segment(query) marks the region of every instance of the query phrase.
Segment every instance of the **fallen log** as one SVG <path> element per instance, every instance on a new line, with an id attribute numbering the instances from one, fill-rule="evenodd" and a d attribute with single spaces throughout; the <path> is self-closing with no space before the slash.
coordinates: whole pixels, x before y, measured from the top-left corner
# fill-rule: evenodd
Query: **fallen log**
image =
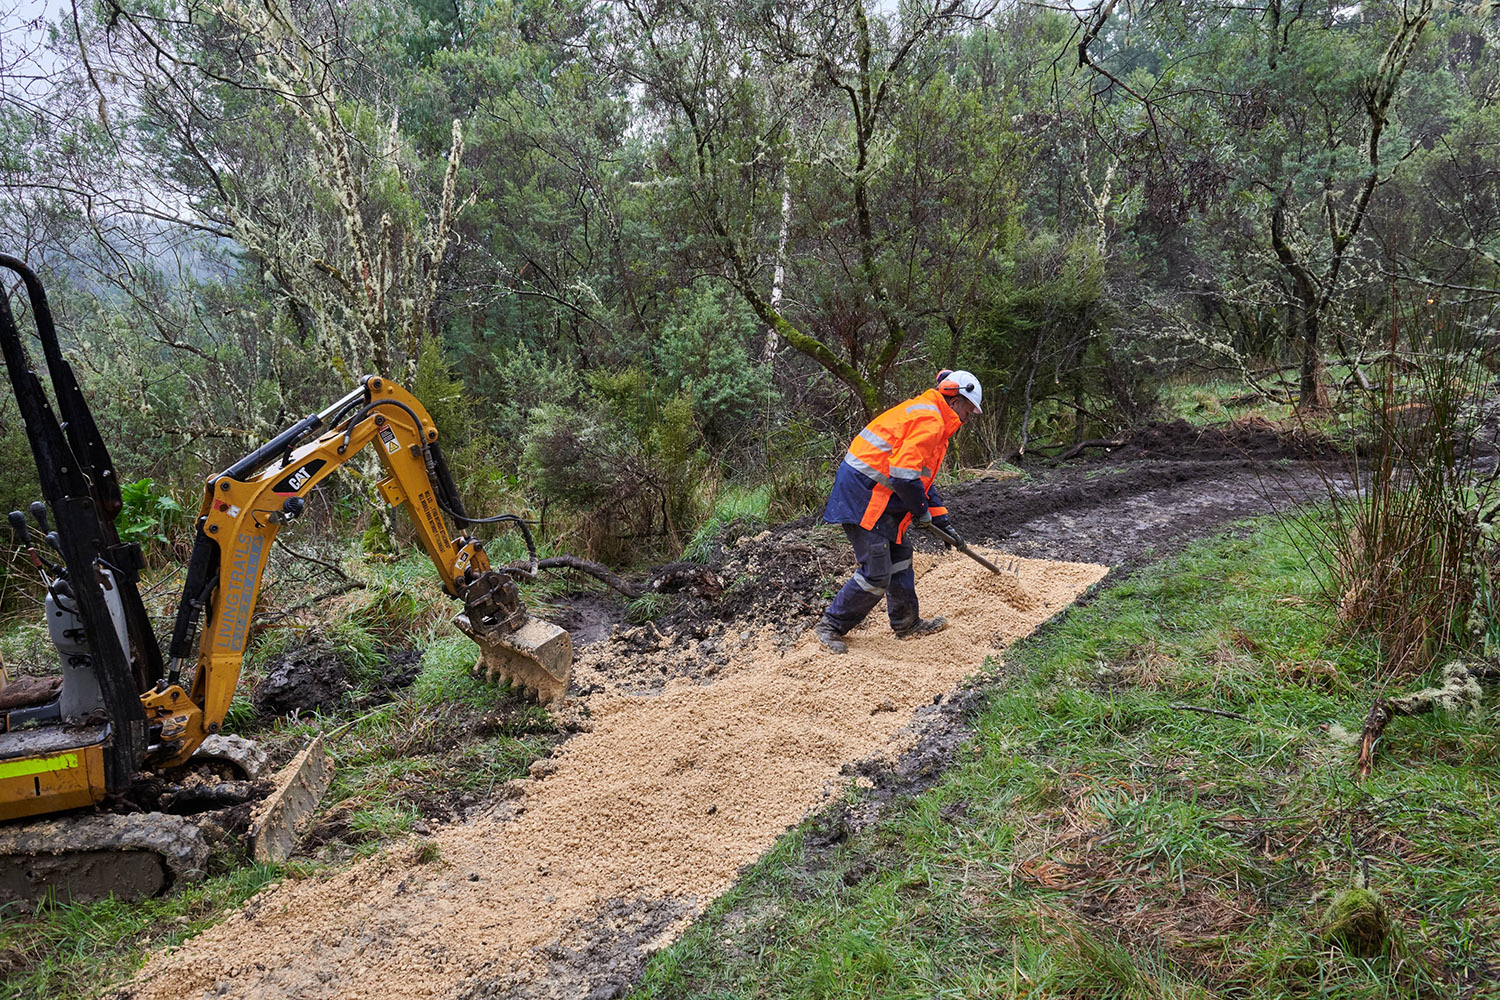
<path id="1" fill-rule="evenodd" d="M 632 582 L 620 576 L 601 564 L 570 555 L 560 555 L 539 559 L 537 569 L 563 569 L 581 572 L 594 577 L 626 597 L 637 598 L 650 593 L 676 593 L 686 590 L 695 596 L 715 597 L 722 593 L 723 585 L 708 568 L 699 564 L 680 562 L 656 568 L 644 583 Z"/>
<path id="2" fill-rule="evenodd" d="M 1076 443 L 1061 454 L 1051 460 L 1052 465 L 1056 465 L 1071 459 L 1082 453 L 1085 449 L 1096 448 L 1117 448 L 1123 446 L 1126 442 L 1122 439 L 1088 439 Z"/>

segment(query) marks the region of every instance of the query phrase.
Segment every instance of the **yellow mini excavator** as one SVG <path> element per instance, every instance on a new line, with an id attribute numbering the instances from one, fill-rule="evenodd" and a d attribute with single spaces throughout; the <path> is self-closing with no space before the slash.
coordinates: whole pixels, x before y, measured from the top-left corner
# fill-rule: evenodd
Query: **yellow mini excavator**
<path id="1" fill-rule="evenodd" d="M 192 816 L 118 808 L 143 773 L 160 782 L 206 759 L 221 767 L 216 785 L 179 788 L 179 799 L 223 802 L 256 783 L 265 758 L 250 743 L 220 732 L 237 684 L 264 568 L 276 533 L 303 514 L 307 494 L 338 467 L 372 443 L 386 473 L 378 488 L 388 504 L 405 506 L 448 595 L 464 603 L 455 623 L 481 646 L 480 667 L 549 702 L 560 698 L 569 680 L 573 647 L 568 632 L 526 614 L 516 583 L 536 575 L 536 554 L 524 522 L 511 515 L 480 519 L 467 516 L 443 457 L 433 421 L 415 397 L 387 379 L 371 375 L 341 400 L 291 426 L 206 482 L 172 633 L 164 657 L 136 584 L 142 567 L 139 547 L 121 542 L 114 523 L 123 501 L 113 466 L 71 367 L 63 358 L 41 281 L 21 260 L 0 253 L 0 265 L 21 276 L 57 404 L 49 402 L 0 284 L 0 347 L 30 441 L 45 501 L 9 515 L 11 526 L 46 586 L 45 615 L 62 676 L 0 687 L 0 902 L 53 892 L 79 899 L 108 895 L 141 896 L 201 873 L 208 847 Z M 513 520 L 527 538 L 530 568 L 494 569 L 467 525 Z M 304 752 L 272 785 L 277 795 L 300 792 L 314 801 L 327 782 L 326 768 Z"/>

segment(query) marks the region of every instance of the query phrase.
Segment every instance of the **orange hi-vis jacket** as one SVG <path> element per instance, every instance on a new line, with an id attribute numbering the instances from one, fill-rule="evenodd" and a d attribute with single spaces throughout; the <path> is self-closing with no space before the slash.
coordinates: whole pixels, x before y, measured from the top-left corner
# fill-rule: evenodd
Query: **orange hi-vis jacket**
<path id="1" fill-rule="evenodd" d="M 925 509 L 936 517 L 947 513 L 932 483 L 945 455 L 948 441 L 962 423 L 938 389 L 931 389 L 878 415 L 854 438 L 840 466 L 822 519 L 831 523 L 857 524 L 868 530 L 878 530 L 899 542 L 912 516 Z"/>

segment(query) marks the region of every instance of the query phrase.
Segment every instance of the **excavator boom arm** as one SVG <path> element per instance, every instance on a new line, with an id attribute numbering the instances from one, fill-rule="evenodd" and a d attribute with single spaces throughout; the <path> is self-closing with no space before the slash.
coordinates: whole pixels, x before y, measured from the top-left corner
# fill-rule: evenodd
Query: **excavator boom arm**
<path id="1" fill-rule="evenodd" d="M 270 548 L 280 528 L 301 515 L 307 493 L 369 445 L 374 445 L 386 475 L 378 487 L 389 504 L 406 504 L 422 548 L 437 569 L 446 594 L 463 599 L 467 583 L 490 569 L 480 543 L 468 535 L 450 533 L 445 517 L 454 512 L 451 483 L 437 445 L 438 432 L 426 410 L 409 392 L 387 379 L 369 375 L 359 388 L 321 413 L 303 419 L 205 484 L 193 551 L 170 646 L 167 684 L 143 698 L 148 712 L 161 727 L 160 754 L 168 764 L 184 760 L 209 735 L 218 732 L 233 697 Z M 196 668 L 186 691 L 180 681 L 197 632 Z"/>

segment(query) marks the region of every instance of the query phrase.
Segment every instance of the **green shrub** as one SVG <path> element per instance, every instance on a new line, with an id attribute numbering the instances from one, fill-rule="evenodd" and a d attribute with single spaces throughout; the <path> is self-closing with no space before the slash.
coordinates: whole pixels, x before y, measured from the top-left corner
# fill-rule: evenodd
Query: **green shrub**
<path id="1" fill-rule="evenodd" d="M 662 332 L 657 348 L 662 370 L 668 383 L 679 385 L 693 398 L 693 411 L 707 441 L 718 450 L 755 437 L 763 424 L 762 416 L 775 406 L 775 391 L 770 384 L 770 367 L 751 361 L 751 345 L 760 337 L 760 327 L 742 298 L 711 285 L 701 285 L 679 295 L 678 308 Z"/>
<path id="2" fill-rule="evenodd" d="M 183 507 L 150 478 L 144 478 L 133 482 L 122 484 L 121 491 L 123 506 L 116 519 L 117 529 L 123 542 L 146 545 L 151 542 L 166 546 L 170 540 L 169 536 L 185 521 Z"/>
<path id="3" fill-rule="evenodd" d="M 519 461 L 533 426 L 533 413 L 538 407 L 570 405 L 577 398 L 582 388 L 579 376 L 569 366 L 552 361 L 542 350 L 529 350 L 524 343 L 518 343 L 501 356 L 489 378 L 492 382 L 485 386 L 485 398 L 497 401 L 485 412 L 485 423 L 505 455 Z"/>
<path id="4" fill-rule="evenodd" d="M 836 462 L 843 458 L 842 442 L 805 420 L 793 419 L 770 433 L 768 441 L 768 468 L 771 490 L 768 518 L 774 522 L 792 519 L 820 511 L 828 496 L 833 480 Z"/>
<path id="5" fill-rule="evenodd" d="M 575 516 L 574 526 L 584 548 L 597 558 L 618 555 L 635 546 L 659 552 L 674 551 L 696 522 L 698 484 L 705 461 L 689 395 L 650 379 L 641 368 L 632 367 L 618 373 L 597 372 L 589 374 L 589 389 L 575 406 L 547 403 L 533 409 L 522 460 L 528 482 L 543 495 L 545 504 L 556 503 Z"/>

